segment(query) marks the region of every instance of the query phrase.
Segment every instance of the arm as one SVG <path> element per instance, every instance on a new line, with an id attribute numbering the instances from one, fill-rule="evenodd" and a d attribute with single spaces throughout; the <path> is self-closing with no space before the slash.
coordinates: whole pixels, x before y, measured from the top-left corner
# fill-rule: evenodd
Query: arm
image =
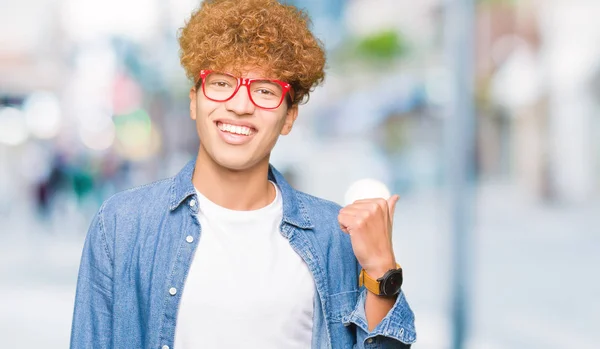
<path id="1" fill-rule="evenodd" d="M 365 312 L 368 325 L 368 330 L 371 331 L 382 321 L 395 304 L 397 297 L 389 298 L 377 296 L 371 292 L 367 291 L 365 302 Z M 384 275 L 388 270 L 396 268 L 396 263 L 393 261 L 386 263 L 386 266 L 377 270 L 379 271 L 373 271 L 367 272 L 376 279 L 378 279 Z"/>
<path id="2" fill-rule="evenodd" d="M 369 199 L 359 200 L 341 209 L 338 218 L 341 230 L 349 234 L 353 250 L 360 267 L 371 277 L 378 278 L 382 276 L 389 270 L 395 268 L 395 258 L 392 246 L 392 224 L 395 206 L 399 196 L 395 195 L 388 199 Z M 355 309 L 346 320 L 345 324 L 352 323 L 356 325 L 357 335 L 357 348 L 409 348 L 416 339 L 414 324 L 414 315 L 407 302 L 402 292 L 394 299 L 385 299 L 371 293 L 363 288 Z"/>
<path id="3" fill-rule="evenodd" d="M 110 348 L 112 344 L 112 321 L 113 297 L 112 293 L 113 285 L 113 261 L 109 253 L 110 249 L 105 234 L 101 208 L 92 221 L 84 244 L 78 277 L 71 334 L 70 349 L 85 348 Z"/>

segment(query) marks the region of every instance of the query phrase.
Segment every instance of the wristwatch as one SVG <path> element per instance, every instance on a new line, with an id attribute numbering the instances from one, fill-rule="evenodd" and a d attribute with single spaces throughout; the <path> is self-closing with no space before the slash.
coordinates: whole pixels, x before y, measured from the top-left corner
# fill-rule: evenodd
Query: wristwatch
<path id="1" fill-rule="evenodd" d="M 399 264 L 396 264 L 396 269 L 392 269 L 388 271 L 379 279 L 374 279 L 367 274 L 364 270 L 361 270 L 359 277 L 359 287 L 365 286 L 368 290 L 376 295 L 384 297 L 392 297 L 398 295 L 400 292 L 403 281 L 403 276 L 402 269 Z"/>

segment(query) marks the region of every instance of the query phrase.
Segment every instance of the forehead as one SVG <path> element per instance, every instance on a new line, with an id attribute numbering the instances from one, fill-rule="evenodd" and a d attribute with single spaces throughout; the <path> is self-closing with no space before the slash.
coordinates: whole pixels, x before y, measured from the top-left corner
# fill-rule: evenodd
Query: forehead
<path id="1" fill-rule="evenodd" d="M 271 69 L 265 66 L 264 67 L 252 66 L 242 66 L 228 65 L 224 65 L 223 67 L 215 69 L 215 70 L 227 73 L 234 75 L 238 77 L 247 78 L 260 78 L 277 79 L 278 77 L 273 73 Z"/>

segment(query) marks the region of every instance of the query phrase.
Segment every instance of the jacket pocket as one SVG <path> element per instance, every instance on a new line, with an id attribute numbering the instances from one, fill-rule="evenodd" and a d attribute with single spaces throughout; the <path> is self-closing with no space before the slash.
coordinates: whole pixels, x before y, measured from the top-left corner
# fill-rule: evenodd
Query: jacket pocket
<path id="1" fill-rule="evenodd" d="M 346 322 L 346 320 L 355 308 L 358 298 L 359 294 L 359 290 L 353 290 L 334 294 L 329 296 L 329 300 L 328 304 L 330 317 L 329 316 L 330 321 L 335 323 Z"/>

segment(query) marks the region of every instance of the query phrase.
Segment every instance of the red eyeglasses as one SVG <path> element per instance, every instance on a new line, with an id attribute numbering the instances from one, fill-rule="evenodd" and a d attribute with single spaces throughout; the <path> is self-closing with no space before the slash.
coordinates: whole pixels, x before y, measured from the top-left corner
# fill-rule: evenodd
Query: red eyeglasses
<path id="1" fill-rule="evenodd" d="M 287 94 L 291 89 L 291 85 L 280 80 L 262 79 L 240 78 L 230 74 L 208 70 L 200 70 L 200 77 L 202 84 L 202 89 L 206 98 L 213 101 L 220 102 L 224 102 L 229 100 L 235 96 L 241 86 L 246 86 L 249 97 L 253 104 L 262 109 L 275 109 L 279 107 Z"/>

